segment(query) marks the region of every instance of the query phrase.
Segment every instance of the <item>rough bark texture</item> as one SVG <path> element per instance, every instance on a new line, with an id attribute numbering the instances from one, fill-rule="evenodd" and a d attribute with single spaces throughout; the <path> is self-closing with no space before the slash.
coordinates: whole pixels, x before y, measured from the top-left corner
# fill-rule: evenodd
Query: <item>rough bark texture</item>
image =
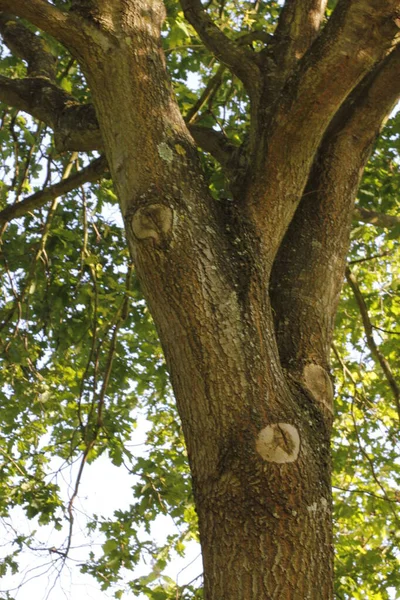
<path id="1" fill-rule="evenodd" d="M 42 0 L 0 1 L 0 8 L 12 11 L 59 38 L 80 61 L 90 87 L 95 107 L 70 106 L 69 138 L 82 148 L 103 146 L 125 220 L 127 237 L 139 277 L 163 344 L 186 440 L 199 519 L 207 600 L 328 599 L 333 598 L 330 463 L 329 450 L 333 395 L 328 356 L 338 295 L 341 287 L 354 198 L 362 168 L 383 121 L 399 94 L 397 41 L 399 1 L 341 0 L 321 34 L 325 5 L 323 1 L 287 2 L 271 47 L 257 55 L 230 41 L 211 21 L 199 0 L 182 0 L 182 9 L 208 48 L 243 81 L 252 101 L 250 139 L 246 152 L 247 169 L 235 183 L 233 208 L 214 205 L 200 171 L 195 141 L 180 114 L 169 83 L 159 37 L 165 9 L 159 0 L 73 2 L 73 11 L 64 14 Z M 58 92 L 51 80 L 33 77 L 18 84 L 0 79 L 0 95 L 63 131 L 57 106 L 67 106 L 68 96 Z M 198 132 L 199 140 L 224 163 L 233 168 L 232 155 L 214 132 Z M 34 103 L 31 91 L 35 88 L 48 102 Z M 17 44 L 3 19 L 0 24 L 12 44 Z"/>

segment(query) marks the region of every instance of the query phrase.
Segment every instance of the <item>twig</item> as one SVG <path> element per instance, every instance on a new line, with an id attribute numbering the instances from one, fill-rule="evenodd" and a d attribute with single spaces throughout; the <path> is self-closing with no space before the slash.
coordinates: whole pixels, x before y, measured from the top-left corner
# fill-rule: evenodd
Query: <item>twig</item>
<path id="1" fill-rule="evenodd" d="M 355 259 L 348 262 L 349 265 L 351 265 L 381 258 L 391 255 L 392 251 L 388 251 L 380 253 L 373 255 L 364 257 L 359 259 Z"/>
<path id="2" fill-rule="evenodd" d="M 194 121 L 196 116 L 209 99 L 218 89 L 221 85 L 223 81 L 223 75 L 226 69 L 225 65 L 220 65 L 217 71 L 214 76 L 210 78 L 204 90 L 198 99 L 195 103 L 189 110 L 185 118 L 186 124 L 192 124 Z"/>
<path id="3" fill-rule="evenodd" d="M 367 307 L 358 284 L 356 277 L 349 267 L 346 267 L 345 276 L 353 292 L 357 304 L 359 308 L 366 336 L 367 344 L 372 354 L 379 363 L 393 393 L 394 398 L 399 420 L 400 422 L 400 389 L 396 381 L 390 366 L 387 360 L 378 347 L 373 337 L 373 326 L 370 319 Z"/>
<path id="4" fill-rule="evenodd" d="M 386 498 L 389 503 L 389 506 L 393 514 L 396 521 L 400 519 L 399 518 L 396 512 L 390 503 L 390 499 L 387 492 L 385 488 L 379 480 L 375 470 L 375 466 L 373 461 L 365 450 L 361 440 L 356 419 L 354 412 L 354 397 L 351 403 L 351 416 L 358 445 L 362 455 L 363 455 L 369 465 L 372 476 L 375 482 L 382 492 L 384 497 Z"/>

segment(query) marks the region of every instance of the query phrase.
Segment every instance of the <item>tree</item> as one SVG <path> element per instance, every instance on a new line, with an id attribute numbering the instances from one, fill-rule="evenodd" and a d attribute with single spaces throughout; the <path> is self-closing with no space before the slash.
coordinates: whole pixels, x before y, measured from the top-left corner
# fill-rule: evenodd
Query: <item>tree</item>
<path id="1" fill-rule="evenodd" d="M 55 519 L 60 503 L 56 484 L 43 480 L 47 451 L 67 459 L 81 455 L 81 471 L 65 512 L 72 529 L 73 505 L 84 464 L 106 449 L 117 465 L 126 456 L 134 403 L 129 378 L 145 379 L 139 366 L 149 354 L 129 355 L 139 335 L 156 344 L 137 286 L 139 282 L 161 342 L 183 430 L 191 474 L 204 564 L 204 598 L 213 599 L 333 598 L 332 500 L 330 443 L 333 417 L 333 387 L 330 372 L 330 351 L 339 296 L 345 273 L 363 322 L 368 348 L 382 369 L 392 393 L 382 418 L 391 433 L 381 455 L 393 454 L 395 424 L 400 416 L 400 396 L 393 370 L 374 337 L 370 311 L 355 274 L 346 265 L 353 217 L 399 231 L 393 196 L 386 215 L 354 204 L 362 173 L 381 129 L 400 96 L 399 0 L 286 1 L 282 9 L 276 1 L 256 2 L 147 0 L 1 1 L 0 32 L 11 53 L 3 52 L 0 98 L 8 107 L 3 112 L 5 170 L 15 166 L 14 176 L 2 185 L 4 207 L 0 215 L 3 231 L 3 264 L 8 281 L 6 285 L 3 353 L 7 365 L 2 394 L 6 437 L 3 470 L 11 483 L 33 468 L 24 485 L 9 485 L 2 506 L 25 505 L 29 516 L 39 515 L 43 523 Z M 103 224 L 102 204 L 114 201 L 118 197 L 133 268 L 120 267 L 128 252 L 115 224 Z M 165 386 L 160 354 L 145 376 L 156 379 L 151 410 L 169 411 L 159 402 Z M 107 552 L 128 568 L 137 560 L 111 530 Z M 184 81 L 184 73 L 199 72 L 203 92 L 192 93 Z M 399 474 L 394 470 L 379 490 L 392 509 L 396 502 L 385 489 Z M 48 166 L 41 188 L 31 193 L 44 160 L 47 146 Z M 82 185 L 104 179 L 94 187 L 97 205 L 93 208 Z M 388 573 L 386 583 L 375 582 L 382 599 L 396 578 Z M 341 582 L 343 597 L 358 597 L 343 575 Z M 397 161 L 389 156 L 380 168 L 397 171 Z M 366 258 L 366 233 L 354 256 Z M 390 566 L 396 559 L 395 544 L 385 548 Z M 363 187 L 365 195 L 377 186 L 373 174 Z M 53 440 L 43 448 L 44 420 Z M 361 400 L 353 411 L 376 410 Z M 341 349 L 347 346 L 349 333 L 343 324 Z M 336 357 L 349 377 L 351 371 L 338 351 Z M 362 397 L 358 380 L 352 375 L 356 399 Z M 388 149 L 399 134 L 396 128 L 386 139 Z M 63 167 L 63 179 L 54 185 L 54 172 Z M 371 461 L 369 446 L 364 447 L 364 460 Z M 102 226 L 91 223 L 93 209 Z M 71 192 L 80 187 L 81 203 Z M 103 563 L 111 582 L 115 573 Z M 67 557 L 71 535 L 61 555 Z"/>

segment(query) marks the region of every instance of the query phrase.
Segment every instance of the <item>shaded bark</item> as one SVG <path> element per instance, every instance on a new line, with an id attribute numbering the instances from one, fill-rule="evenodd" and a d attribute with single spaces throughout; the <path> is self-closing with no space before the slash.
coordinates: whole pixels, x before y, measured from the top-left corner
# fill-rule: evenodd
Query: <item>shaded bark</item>
<path id="1" fill-rule="evenodd" d="M 325 135 L 313 164 L 303 198 L 280 247 L 274 266 L 271 289 L 281 359 L 286 367 L 300 375 L 308 363 L 316 363 L 325 369 L 329 369 L 329 358 L 335 315 L 344 276 L 349 242 L 352 216 L 362 215 L 362 210 L 354 210 L 354 202 L 363 170 L 382 125 L 392 110 L 400 94 L 400 79 L 396 76 L 400 68 L 400 52 L 397 48 L 354 91 L 333 120 Z M 393 227 L 393 218 L 388 217 Z"/>

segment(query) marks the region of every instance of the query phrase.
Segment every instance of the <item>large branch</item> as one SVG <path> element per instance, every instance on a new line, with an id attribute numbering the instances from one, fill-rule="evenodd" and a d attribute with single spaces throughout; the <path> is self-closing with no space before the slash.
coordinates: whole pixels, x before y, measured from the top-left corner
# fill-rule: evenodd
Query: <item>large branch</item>
<path id="1" fill-rule="evenodd" d="M 100 179 L 107 169 L 107 163 L 105 157 L 100 157 L 83 169 L 65 179 L 49 187 L 39 191 L 29 196 L 20 202 L 8 206 L 0 212 L 0 226 L 7 222 L 22 216 L 44 205 L 51 200 L 67 193 L 86 183 L 94 182 Z"/>
<path id="2" fill-rule="evenodd" d="M 55 136 L 55 143 L 58 150 L 90 151 L 103 149 L 103 142 L 94 107 L 90 104 L 83 105 L 78 103 L 75 98 L 48 80 L 40 77 L 15 80 L 0 75 L 0 101 L 25 112 L 42 121 L 53 129 Z M 228 169 L 234 168 L 232 160 L 237 149 L 223 134 L 212 129 L 194 125 L 189 125 L 189 130 L 197 145 L 215 157 L 222 165 Z"/>
<path id="3" fill-rule="evenodd" d="M 252 171 L 249 175 L 248 203 L 253 221 L 262 233 L 265 244 L 265 251 L 272 259 L 292 218 L 300 199 L 315 155 L 327 127 L 347 97 L 357 85 L 391 50 L 398 42 L 400 21 L 399 17 L 400 0 L 340 0 L 330 20 L 300 63 L 297 71 L 284 88 L 271 121 L 267 121 L 258 135 L 258 143 L 254 149 L 256 157 L 263 157 L 253 160 Z"/>
<path id="4" fill-rule="evenodd" d="M 327 369 L 335 315 L 344 274 L 354 203 L 361 175 L 377 135 L 400 95 L 400 46 L 354 92 L 332 123 L 326 134 L 313 167 L 303 198 L 286 234 L 274 264 L 272 276 L 271 297 L 275 313 L 278 342 L 283 363 L 295 369 L 307 362 L 315 362 Z"/>
<path id="5" fill-rule="evenodd" d="M 27 61 L 28 67 L 27 71 L 29 77 L 41 76 L 54 80 L 56 73 L 56 59 L 47 49 L 44 40 L 37 36 L 20 22 L 15 19 L 6 13 L 0 13 L 0 32 L 4 41 L 12 52 L 17 56 Z"/>
<path id="6" fill-rule="evenodd" d="M 238 78 L 242 80 L 250 95 L 257 95 L 260 82 L 260 73 L 253 53 L 246 48 L 241 44 L 229 39 L 217 26 L 208 14 L 202 4 L 200 0 L 180 0 L 182 8 L 187 19 L 194 28 L 205 45 L 214 55 L 218 60 L 229 68 Z"/>
<path id="7" fill-rule="evenodd" d="M 303 0 L 300 2 L 297 0 L 286 0 L 280 16 L 275 35 L 274 46 L 274 55 L 281 68 L 285 71 L 289 70 L 306 52 L 318 34 L 325 14 L 327 0 Z"/>
<path id="8" fill-rule="evenodd" d="M 59 151 L 66 150 L 74 150 L 85 151 L 98 150 L 102 148 L 102 140 L 93 105 L 80 105 L 75 98 L 48 80 L 41 77 L 27 78 L 18 80 L 5 77 L 0 75 L 0 100 L 6 104 L 24 111 L 47 124 L 54 130 L 56 145 Z"/>
<path id="9" fill-rule="evenodd" d="M 0 10 L 4 11 L 25 19 L 34 25 L 56 38 L 68 48 L 76 48 L 85 43 L 84 26 L 83 21 L 73 14 L 65 12 L 57 8 L 45 0 L 0 0 Z"/>

